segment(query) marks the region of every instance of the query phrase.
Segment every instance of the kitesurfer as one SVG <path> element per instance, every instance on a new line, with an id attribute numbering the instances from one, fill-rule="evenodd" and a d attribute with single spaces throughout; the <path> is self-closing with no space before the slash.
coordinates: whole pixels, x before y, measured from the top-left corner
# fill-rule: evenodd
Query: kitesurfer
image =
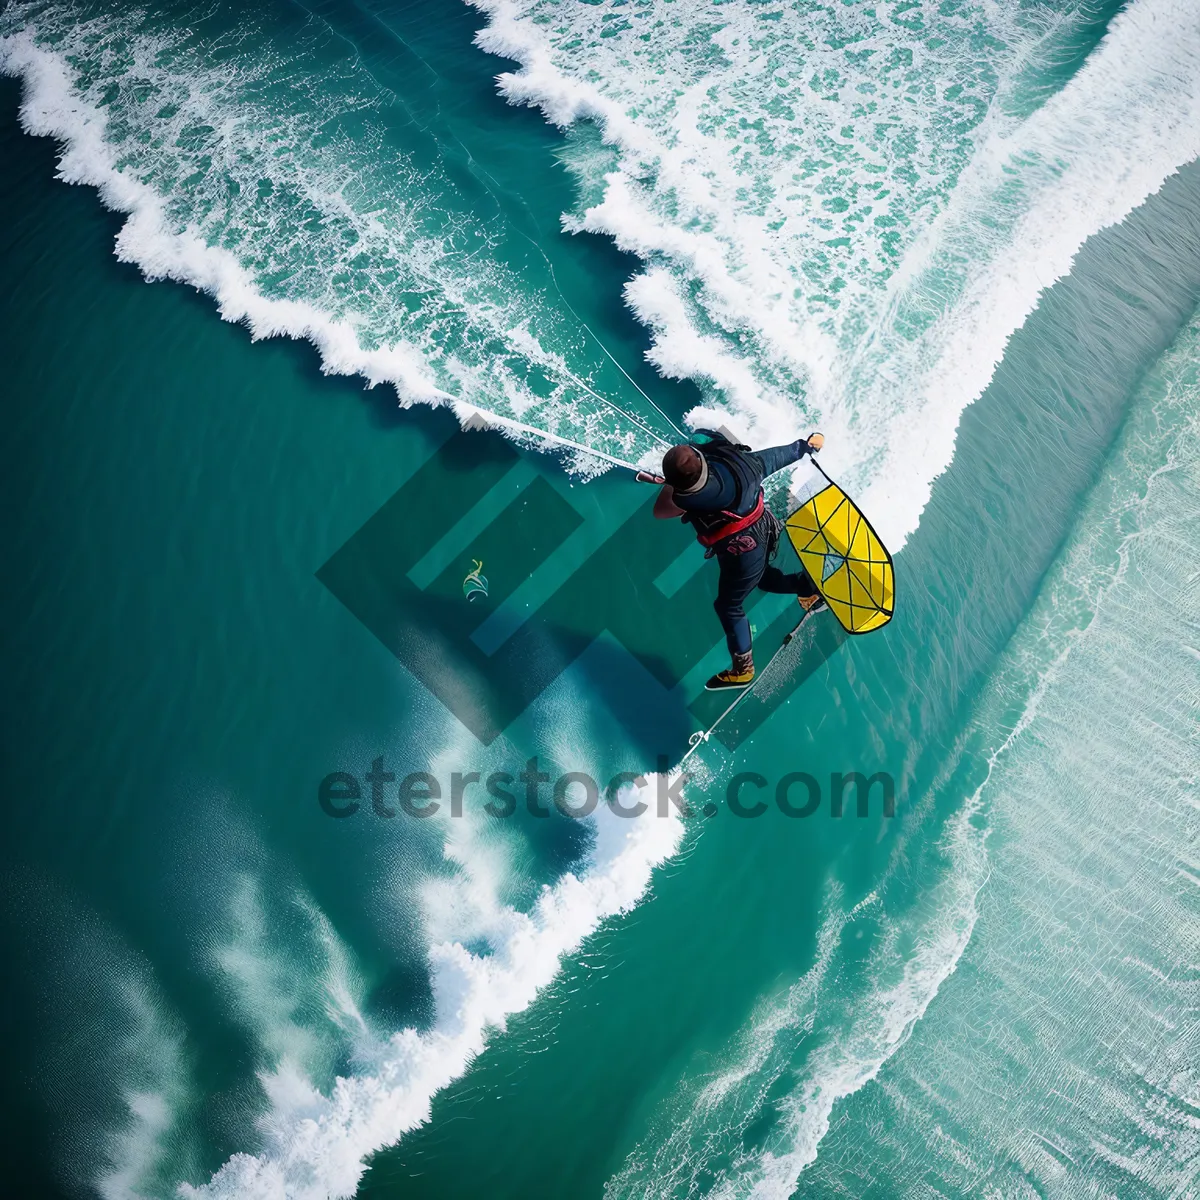
<path id="1" fill-rule="evenodd" d="M 664 454 L 661 477 L 641 473 L 638 478 L 663 485 L 653 508 L 657 519 L 680 518 L 691 525 L 709 557 L 716 556 L 720 573 L 715 609 L 725 631 L 732 665 L 708 680 L 706 687 L 711 690 L 746 687 L 754 678 L 751 628 L 743 608 L 746 597 L 756 588 L 777 594 L 795 594 L 806 612 L 821 604 L 821 595 L 805 571 L 785 573 L 771 563 L 780 535 L 780 522 L 765 505 L 762 480 L 821 448 L 824 440 L 820 432 L 783 446 L 754 451 L 712 431 L 701 431 L 710 440 L 673 446 Z"/>

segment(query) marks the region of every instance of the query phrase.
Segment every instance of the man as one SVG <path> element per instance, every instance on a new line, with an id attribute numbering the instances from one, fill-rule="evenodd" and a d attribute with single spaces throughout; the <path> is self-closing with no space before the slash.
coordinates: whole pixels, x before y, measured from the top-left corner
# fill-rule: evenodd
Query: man
<path id="1" fill-rule="evenodd" d="M 755 586 L 769 593 L 794 594 L 807 613 L 822 603 L 819 592 L 805 571 L 786 574 L 770 563 L 778 544 L 781 524 L 764 504 L 762 479 L 821 449 L 824 439 L 819 432 L 795 443 L 754 452 L 716 433 L 702 430 L 712 439 L 706 443 L 671 446 L 663 458 L 663 477 L 639 473 L 639 480 L 664 484 L 653 508 L 657 519 L 681 518 L 695 529 L 699 541 L 707 548 L 706 557 L 716 556 L 720 570 L 718 594 L 714 607 L 725 631 L 732 665 L 707 681 L 708 690 L 746 687 L 754 678 L 751 631 L 743 603 Z"/>

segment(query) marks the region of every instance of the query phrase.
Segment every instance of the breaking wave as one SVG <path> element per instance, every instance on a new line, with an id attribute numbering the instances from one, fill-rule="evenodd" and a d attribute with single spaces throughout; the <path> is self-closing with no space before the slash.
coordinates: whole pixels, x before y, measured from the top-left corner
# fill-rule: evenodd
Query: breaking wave
<path id="1" fill-rule="evenodd" d="M 625 290 L 632 309 L 655 332 L 651 358 L 666 375 L 694 378 L 708 389 L 718 420 L 731 421 L 754 444 L 787 440 L 801 424 L 830 434 L 825 458 L 856 493 L 893 550 L 915 529 L 934 479 L 950 464 L 960 412 L 983 391 L 1010 338 L 1091 234 L 1122 219 L 1200 150 L 1200 17 L 1188 0 L 1139 0 L 1113 21 L 1105 37 L 1067 84 L 1025 113 L 1043 60 L 1090 27 L 1087 6 L 1056 13 L 1049 5 L 962 5 L 950 13 L 934 1 L 871 6 L 733 2 L 714 9 L 683 5 L 556 5 L 546 0 L 472 0 L 492 18 L 479 44 L 522 64 L 499 80 L 511 102 L 538 105 L 556 124 L 596 121 L 614 152 L 598 189 L 594 153 L 583 156 L 587 199 L 566 227 L 608 234 L 647 263 Z"/>
<path id="2" fill-rule="evenodd" d="M 428 948 L 436 1016 L 429 1030 L 406 1028 L 386 1036 L 357 1029 L 355 1053 L 362 1069 L 339 1075 L 325 1092 L 314 1086 L 298 1064 L 305 1047 L 290 1016 L 291 1005 L 268 1028 L 277 1065 L 262 1078 L 272 1107 L 260 1123 L 265 1143 L 259 1153 L 236 1153 L 204 1187 L 181 1186 L 184 1196 L 237 1198 L 241 1200 L 285 1196 L 298 1200 L 352 1197 L 365 1168 L 365 1158 L 430 1119 L 432 1097 L 460 1076 L 484 1047 L 489 1031 L 503 1029 L 509 1017 L 525 1009 L 556 975 L 564 957 L 576 951 L 604 920 L 636 906 L 648 889 L 652 870 L 677 850 L 684 829 L 678 816 L 622 819 L 601 805 L 593 819 L 594 845 L 585 865 L 545 887 L 528 913 L 492 900 L 487 903 L 486 954 L 473 953 L 459 941 L 436 942 Z M 219 955 L 222 968 L 235 974 L 241 991 L 250 986 L 260 1002 L 251 1008 L 261 1013 L 263 989 L 255 984 L 270 961 L 244 940 L 259 924 L 246 918 L 249 895 L 239 897 L 241 939 Z M 470 842 L 457 837 L 449 850 L 460 871 L 443 886 L 463 892 L 463 909 L 479 909 L 481 891 L 491 894 L 489 857 L 480 852 L 477 867 Z M 271 985 L 265 994 L 278 997 L 281 989 Z"/>
<path id="3" fill-rule="evenodd" d="M 591 123 L 570 133 L 564 158 L 580 176 L 580 203 L 565 227 L 605 234 L 645 261 L 625 299 L 654 335 L 650 356 L 662 374 L 696 380 L 706 399 L 689 419 L 725 421 L 755 443 L 786 439 L 811 426 L 826 430 L 830 468 L 854 490 L 893 549 L 915 528 L 935 478 L 950 463 L 960 413 L 985 387 L 1006 343 L 1089 235 L 1121 219 L 1200 150 L 1200 15 L 1190 0 L 1136 0 L 1060 90 L 1046 92 L 1038 64 L 1088 18 L 1084 7 L 1061 16 L 1045 5 L 964 5 L 949 13 L 933 0 L 824 9 L 804 4 L 549 5 L 542 0 L 476 0 L 491 19 L 480 45 L 522 64 L 500 82 L 509 100 L 539 105 L 556 124 Z M 573 453 L 576 468 L 653 458 L 663 431 L 653 411 L 614 408 L 582 331 L 504 260 L 502 231 L 471 213 L 430 154 L 406 140 L 389 94 L 315 20 L 298 18 L 292 42 L 266 39 L 251 16 L 224 27 L 201 14 L 188 33 L 140 12 L 15 3 L 0 18 L 0 68 L 24 79 L 24 128 L 62 141 L 61 178 L 96 187 L 108 208 L 127 214 L 116 252 L 150 278 L 173 278 L 212 294 L 224 319 L 244 322 L 255 337 L 305 337 L 317 346 L 325 370 L 394 386 L 402 403 L 451 404 L 463 421 L 479 414 L 534 446 L 548 434 Z M 465 1070 L 492 1030 L 528 1004 L 601 921 L 636 905 L 683 835 L 679 820 L 621 821 L 600 811 L 589 863 L 545 888 L 527 912 L 496 900 L 479 847 L 453 845 L 464 908 L 486 911 L 486 956 L 447 936 L 429 948 L 436 1015 L 429 1029 L 379 1033 L 360 1015 L 352 970 L 320 910 L 305 909 L 327 966 L 321 997 L 300 993 L 264 944 L 258 881 L 239 876 L 227 939 L 213 943 L 210 961 L 263 1051 L 262 1081 L 272 1104 L 258 1152 L 237 1154 L 191 1196 L 351 1196 L 368 1155 L 428 1119 L 432 1097 Z M 857 1092 L 904 1043 L 970 940 L 987 863 L 975 809 L 966 809 L 938 848 L 948 865 L 916 950 L 896 966 L 900 931 L 869 905 L 827 923 L 824 960 L 745 1059 L 710 1091 L 710 1109 L 778 1077 L 776 1062 L 806 1062 L 809 1082 L 783 1103 L 785 1137 L 727 1169 L 727 1179 L 766 1189 L 794 1180 L 830 1127 L 835 1100 Z M 812 997 L 831 995 L 837 938 L 863 920 L 881 925 L 875 986 L 848 1039 L 813 1036 Z M 305 1026 L 316 1004 L 353 1044 L 360 1070 L 341 1070 L 315 1052 Z M 140 1100 L 130 1127 L 154 1139 L 169 1113 Z M 133 1190 L 142 1157 L 113 1157 L 113 1186 Z"/>

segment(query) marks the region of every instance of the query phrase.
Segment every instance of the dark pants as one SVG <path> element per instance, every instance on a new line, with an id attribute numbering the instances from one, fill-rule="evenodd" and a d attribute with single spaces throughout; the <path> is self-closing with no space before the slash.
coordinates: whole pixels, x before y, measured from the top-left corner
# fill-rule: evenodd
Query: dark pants
<path id="1" fill-rule="evenodd" d="M 725 631 L 730 654 L 750 652 L 752 642 L 750 625 L 744 610 L 744 601 L 756 587 L 768 593 L 810 596 L 818 591 L 805 570 L 787 574 L 769 563 L 769 540 L 760 529 L 761 521 L 749 531 L 756 540 L 756 548 L 737 555 L 718 551 L 717 558 L 720 570 L 718 593 L 714 607 Z"/>

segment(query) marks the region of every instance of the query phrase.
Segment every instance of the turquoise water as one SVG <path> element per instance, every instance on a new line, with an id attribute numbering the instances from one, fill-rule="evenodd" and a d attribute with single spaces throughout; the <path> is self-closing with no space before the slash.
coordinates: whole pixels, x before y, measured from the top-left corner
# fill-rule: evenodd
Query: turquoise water
<path id="1" fill-rule="evenodd" d="M 1197 1186 L 1197 560 L 1200 249 L 1200 29 L 1188 4 L 1058 5 L 347 4 L 7 7 L 2 97 L 7 509 L 4 903 L 7 1166 L 15 1195 L 274 1196 L 1189 1196 Z M 605 460 L 652 461 L 674 428 L 716 419 L 758 444 L 822 428 L 825 467 L 852 489 L 897 555 L 898 615 L 884 632 L 846 641 L 827 624 L 791 647 L 730 725 L 689 760 L 688 815 L 489 818 L 478 786 L 457 816 L 386 817 L 372 803 L 369 771 L 518 774 L 535 754 L 546 774 L 667 771 L 714 711 L 699 685 L 723 655 L 709 605 L 716 581 L 679 529 L 650 522 L 645 491 Z M 844 813 L 738 819 L 726 794 L 734 774 L 885 772 L 895 781 L 895 815 Z M 358 780 L 358 811 L 330 817 L 317 794 L 332 771 Z M 795 618 L 768 597 L 752 613 L 761 654 Z M 461 581 L 479 560 L 489 593 L 467 601 Z"/>

